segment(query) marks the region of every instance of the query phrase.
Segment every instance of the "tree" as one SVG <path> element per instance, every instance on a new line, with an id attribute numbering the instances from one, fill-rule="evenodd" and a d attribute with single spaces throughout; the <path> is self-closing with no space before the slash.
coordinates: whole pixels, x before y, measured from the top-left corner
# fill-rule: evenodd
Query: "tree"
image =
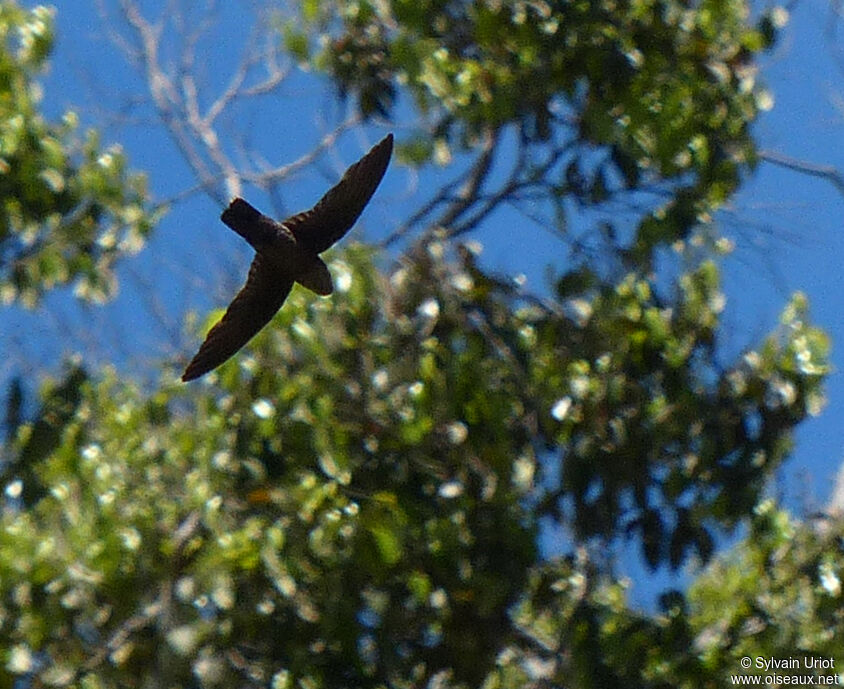
<path id="1" fill-rule="evenodd" d="M 113 264 L 121 255 L 139 251 L 155 220 L 146 198 L 144 178 L 127 170 L 126 161 L 118 146 L 102 150 L 97 133 L 90 129 L 81 140 L 77 134 L 78 118 L 73 111 L 66 112 L 59 123 L 46 122 L 38 108 L 42 92 L 36 78 L 44 70 L 53 46 L 52 11 L 41 5 L 28 12 L 11 1 L 0 3 L 0 169 L 0 198 L 4 199 L 0 215 L 0 297 L 5 305 L 20 303 L 31 308 L 46 289 L 73 282 L 76 295 L 86 300 L 101 302 L 113 294 L 115 286 Z"/>
<path id="2" fill-rule="evenodd" d="M 355 244 L 333 255 L 336 296 L 320 302 L 295 289 L 274 322 L 246 351 L 193 388 L 166 379 L 151 393 L 105 369 L 46 385 L 35 419 L 20 422 L 6 450 L 11 456 L 0 540 L 0 633 L 9 677 L 61 686 L 500 686 L 718 686 L 754 640 L 743 626 L 706 648 L 719 658 L 695 653 L 730 610 L 702 581 L 689 594 L 667 593 L 657 616 L 631 611 L 602 548 L 620 539 L 636 539 L 651 566 L 710 561 L 717 536 L 752 518 L 761 560 L 783 541 L 776 510 L 760 507 L 766 482 L 788 454 L 792 430 L 821 404 L 828 343 L 807 321 L 806 300 L 796 294 L 786 306 L 779 329 L 732 364 L 722 364 L 717 340 L 721 308 L 717 255 L 723 244 L 713 215 L 737 188 L 754 151 L 749 128 L 762 95 L 750 87 L 754 56 L 772 41 L 772 19 L 748 26 L 740 4 L 637 3 L 613 8 L 532 3 L 305 3 L 306 32 L 279 19 L 275 25 L 296 57 L 326 69 L 363 118 L 392 117 L 394 100 L 403 89 L 415 100 L 417 134 L 405 139 L 404 160 L 421 165 L 465 148 L 472 161 L 395 230 L 408 243 L 395 268 L 378 269 L 378 252 Z M 570 240 L 571 260 L 560 259 L 550 294 L 532 294 L 484 269 L 475 244 L 458 239 L 509 203 L 543 213 L 544 222 Z M 645 209 L 603 226 L 589 243 L 570 235 L 572 208 L 623 202 Z M 571 554 L 545 559 L 536 544 L 541 524 L 550 520 L 573 533 Z M 159 46 L 135 3 L 120 4 L 147 68 Z M 812 570 L 801 591 L 823 610 L 832 563 Z M 777 627 L 795 630 L 758 645 L 769 653 L 800 635 L 800 623 L 778 618 Z M 155 107 L 177 114 L 191 89 L 172 89 Z M 239 184 L 244 175 L 209 175 L 206 191 Z M 799 646 L 807 652 L 833 652 L 822 634 Z M 831 613 L 819 622 L 826 632 L 837 622 Z"/>

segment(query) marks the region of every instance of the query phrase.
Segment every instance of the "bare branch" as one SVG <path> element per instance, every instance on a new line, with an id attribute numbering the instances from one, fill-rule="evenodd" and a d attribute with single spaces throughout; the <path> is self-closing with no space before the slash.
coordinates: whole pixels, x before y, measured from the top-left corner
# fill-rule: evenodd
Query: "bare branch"
<path id="1" fill-rule="evenodd" d="M 264 55 L 267 76 L 263 81 L 241 91 L 240 95 L 244 97 L 253 97 L 266 94 L 275 89 L 287 76 L 290 70 L 289 67 L 283 69 L 278 61 L 278 51 L 275 40 L 268 37 L 267 40 L 268 45 Z"/>
<path id="2" fill-rule="evenodd" d="M 266 48 L 263 54 L 246 54 L 235 72 L 232 76 L 227 87 L 211 105 L 204 117 L 205 123 L 209 126 L 215 121 L 228 105 L 238 98 L 253 97 L 271 92 L 285 80 L 289 73 L 289 68 L 283 68 L 279 65 L 277 57 L 277 49 L 274 42 L 268 39 Z M 251 68 L 263 59 L 267 72 L 266 77 L 258 83 L 247 88 L 242 87 Z"/>
<path id="3" fill-rule="evenodd" d="M 449 228 L 474 202 L 491 169 L 494 156 L 499 139 L 499 129 L 487 129 L 484 134 L 481 152 L 471 170 L 468 178 L 458 193 L 457 199 L 440 217 L 437 222 L 438 226 Z"/>
<path id="4" fill-rule="evenodd" d="M 223 206 L 229 198 L 239 195 L 245 178 L 224 148 L 215 124 L 223 113 L 241 100 L 269 93 L 278 87 L 289 73 L 279 62 L 280 48 L 268 36 L 262 51 L 251 47 L 258 44 L 258 30 L 254 29 L 239 63 L 222 92 L 211 100 L 211 105 L 203 112 L 201 95 L 196 73 L 198 61 L 197 48 L 201 39 L 215 23 L 214 12 L 217 5 L 213 0 L 208 2 L 199 19 L 182 15 L 180 2 L 171 1 L 161 19 L 153 21 L 144 16 L 137 0 L 119 0 L 120 13 L 132 34 L 130 40 L 116 30 L 110 30 L 110 37 L 145 76 L 152 103 L 171 137 L 189 165 L 199 182 L 198 186 L 182 193 L 180 197 L 202 190 Z M 168 28 L 178 34 L 175 44 L 179 46 L 178 65 L 175 69 L 164 69 L 161 56 L 163 35 Z M 299 167 L 294 165 L 249 175 L 249 180 L 265 185 Z M 254 83 L 249 84 L 252 70 L 262 64 L 266 72 Z M 102 17 L 108 17 L 102 0 L 98 0 Z"/>
<path id="5" fill-rule="evenodd" d="M 508 179 L 494 193 L 487 195 L 478 194 L 475 200 L 481 206 L 473 214 L 458 224 L 453 224 L 447 228 L 449 237 L 455 237 L 470 231 L 478 226 L 482 220 L 503 203 L 516 201 L 515 194 L 521 190 L 543 185 L 536 180 L 543 180 L 559 161 L 565 152 L 566 148 L 555 148 L 542 165 L 532 172 L 531 177 L 527 179 L 522 178 L 523 173 L 527 167 L 527 150 L 523 142 Z"/>
<path id="6" fill-rule="evenodd" d="M 332 147 L 343 133 L 361 121 L 359 115 L 353 115 L 344 121 L 333 130 L 325 135 L 314 148 L 291 163 L 254 173 L 244 173 L 244 180 L 259 187 L 266 189 L 299 170 L 306 167 L 312 163 L 328 149 Z"/>
<path id="7" fill-rule="evenodd" d="M 398 228 L 385 239 L 381 243 L 383 247 L 388 247 L 411 232 L 413 228 L 423 223 L 425 219 L 442 203 L 456 198 L 454 190 L 468 175 L 468 173 L 442 186 L 437 194 L 412 215 L 409 219 Z"/>
<path id="8" fill-rule="evenodd" d="M 825 179 L 835 186 L 840 193 L 844 194 L 844 175 L 836 168 L 832 166 L 812 163 L 771 151 L 760 151 L 759 158 L 778 166 L 807 174 L 813 176 Z"/>
<path id="9" fill-rule="evenodd" d="M 389 246 L 417 228 L 427 226 L 428 230 L 441 227 L 447 237 L 453 238 L 466 233 L 477 227 L 482 221 L 503 204 L 517 205 L 521 202 L 530 202 L 533 195 L 539 193 L 538 197 L 544 200 L 549 197 L 547 176 L 559 163 L 569 149 L 569 144 L 555 146 L 540 164 L 533 164 L 530 154 L 531 146 L 525 137 L 520 137 L 510 170 L 504 182 L 494 186 L 492 171 L 505 156 L 501 155 L 502 130 L 486 130 L 481 143 L 481 148 L 470 168 L 452 182 L 440 187 L 439 192 L 382 242 L 382 246 Z M 507 157 L 511 155 L 508 148 Z"/>
<path id="10" fill-rule="evenodd" d="M 130 0 L 120 0 L 120 6 L 125 19 L 134 31 L 139 44 L 140 64 L 145 73 L 153 102 L 159 114 L 178 147 L 208 193 L 214 196 L 215 179 L 193 141 L 185 125 L 185 106 L 171 80 L 160 66 L 159 60 L 160 38 L 164 26 L 160 23 L 154 25 L 146 20 L 141 14 L 136 4 Z"/>
<path id="11" fill-rule="evenodd" d="M 477 193 L 490 170 L 499 135 L 497 130 L 487 132 L 482 145 L 482 149 L 473 165 L 468 170 L 440 188 L 439 192 L 382 242 L 382 246 L 387 247 L 408 234 L 416 227 L 426 222 L 433 212 L 444 203 L 450 204 L 437 221 L 431 223 L 433 227 L 447 226 L 473 203 L 473 196 Z"/>
<path id="12" fill-rule="evenodd" d="M 139 64 L 142 59 L 142 55 L 141 51 L 116 29 L 113 23 L 110 19 L 104 0 L 96 0 L 96 3 L 100 20 L 105 29 L 108 38 L 124 55 L 131 64 Z"/>

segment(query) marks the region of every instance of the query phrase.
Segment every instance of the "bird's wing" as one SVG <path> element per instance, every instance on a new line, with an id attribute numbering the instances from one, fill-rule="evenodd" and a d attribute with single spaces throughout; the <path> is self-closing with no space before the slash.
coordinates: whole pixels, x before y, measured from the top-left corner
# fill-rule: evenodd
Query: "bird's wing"
<path id="1" fill-rule="evenodd" d="M 256 254 L 251 265 L 246 283 L 229 306 L 223 317 L 209 332 L 199 350 L 182 374 L 182 381 L 190 381 L 203 375 L 228 359 L 252 338 L 263 326 L 267 324 L 283 303 L 292 288 L 293 280 L 289 275 L 279 274 L 278 269 L 268 263 L 260 254 Z"/>
<path id="2" fill-rule="evenodd" d="M 348 169 L 338 184 L 328 191 L 312 209 L 290 217 L 282 223 L 295 237 L 299 245 L 316 253 L 323 252 L 343 236 L 353 225 L 376 190 L 386 170 L 392 153 L 393 135 L 389 133 L 362 158 Z"/>

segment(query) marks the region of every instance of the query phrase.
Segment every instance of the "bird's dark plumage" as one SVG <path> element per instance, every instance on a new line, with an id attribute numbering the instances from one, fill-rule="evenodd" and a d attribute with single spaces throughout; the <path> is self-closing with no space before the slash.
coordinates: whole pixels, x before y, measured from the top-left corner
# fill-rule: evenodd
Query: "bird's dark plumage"
<path id="1" fill-rule="evenodd" d="M 353 225 L 374 193 L 385 172 L 391 156 L 393 140 L 391 133 L 370 150 L 363 158 L 348 169 L 338 184 L 328 191 L 312 209 L 295 215 L 280 223 L 262 214 L 243 199 L 235 198 L 221 216 L 223 222 L 243 237 L 256 251 L 246 283 L 229 306 L 223 317 L 209 332 L 199 350 L 182 375 L 183 382 L 196 379 L 226 361 L 266 325 L 284 302 L 294 282 L 299 282 L 318 294 L 327 295 L 334 290 L 327 268 L 318 255 L 344 236 Z"/>

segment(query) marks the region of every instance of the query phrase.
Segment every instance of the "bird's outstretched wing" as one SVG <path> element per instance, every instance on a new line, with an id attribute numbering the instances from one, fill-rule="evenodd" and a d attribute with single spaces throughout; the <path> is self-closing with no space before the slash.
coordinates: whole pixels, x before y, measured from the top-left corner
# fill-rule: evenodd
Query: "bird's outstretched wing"
<path id="1" fill-rule="evenodd" d="M 290 217 L 282 223 L 295 237 L 299 245 L 317 254 L 323 252 L 343 236 L 353 225 L 374 193 L 384 175 L 392 154 L 393 140 L 392 134 L 388 134 L 362 158 L 348 169 L 338 184 L 328 191 L 312 209 Z"/>
<path id="2" fill-rule="evenodd" d="M 229 358 L 251 339 L 262 327 L 268 323 L 281 306 L 292 288 L 293 279 L 286 275 L 280 275 L 277 269 L 268 265 L 259 252 L 253 260 L 246 283 L 229 306 L 223 317 L 209 332 L 201 347 L 183 373 L 182 380 L 186 382 L 199 377 L 218 366 Z"/>

